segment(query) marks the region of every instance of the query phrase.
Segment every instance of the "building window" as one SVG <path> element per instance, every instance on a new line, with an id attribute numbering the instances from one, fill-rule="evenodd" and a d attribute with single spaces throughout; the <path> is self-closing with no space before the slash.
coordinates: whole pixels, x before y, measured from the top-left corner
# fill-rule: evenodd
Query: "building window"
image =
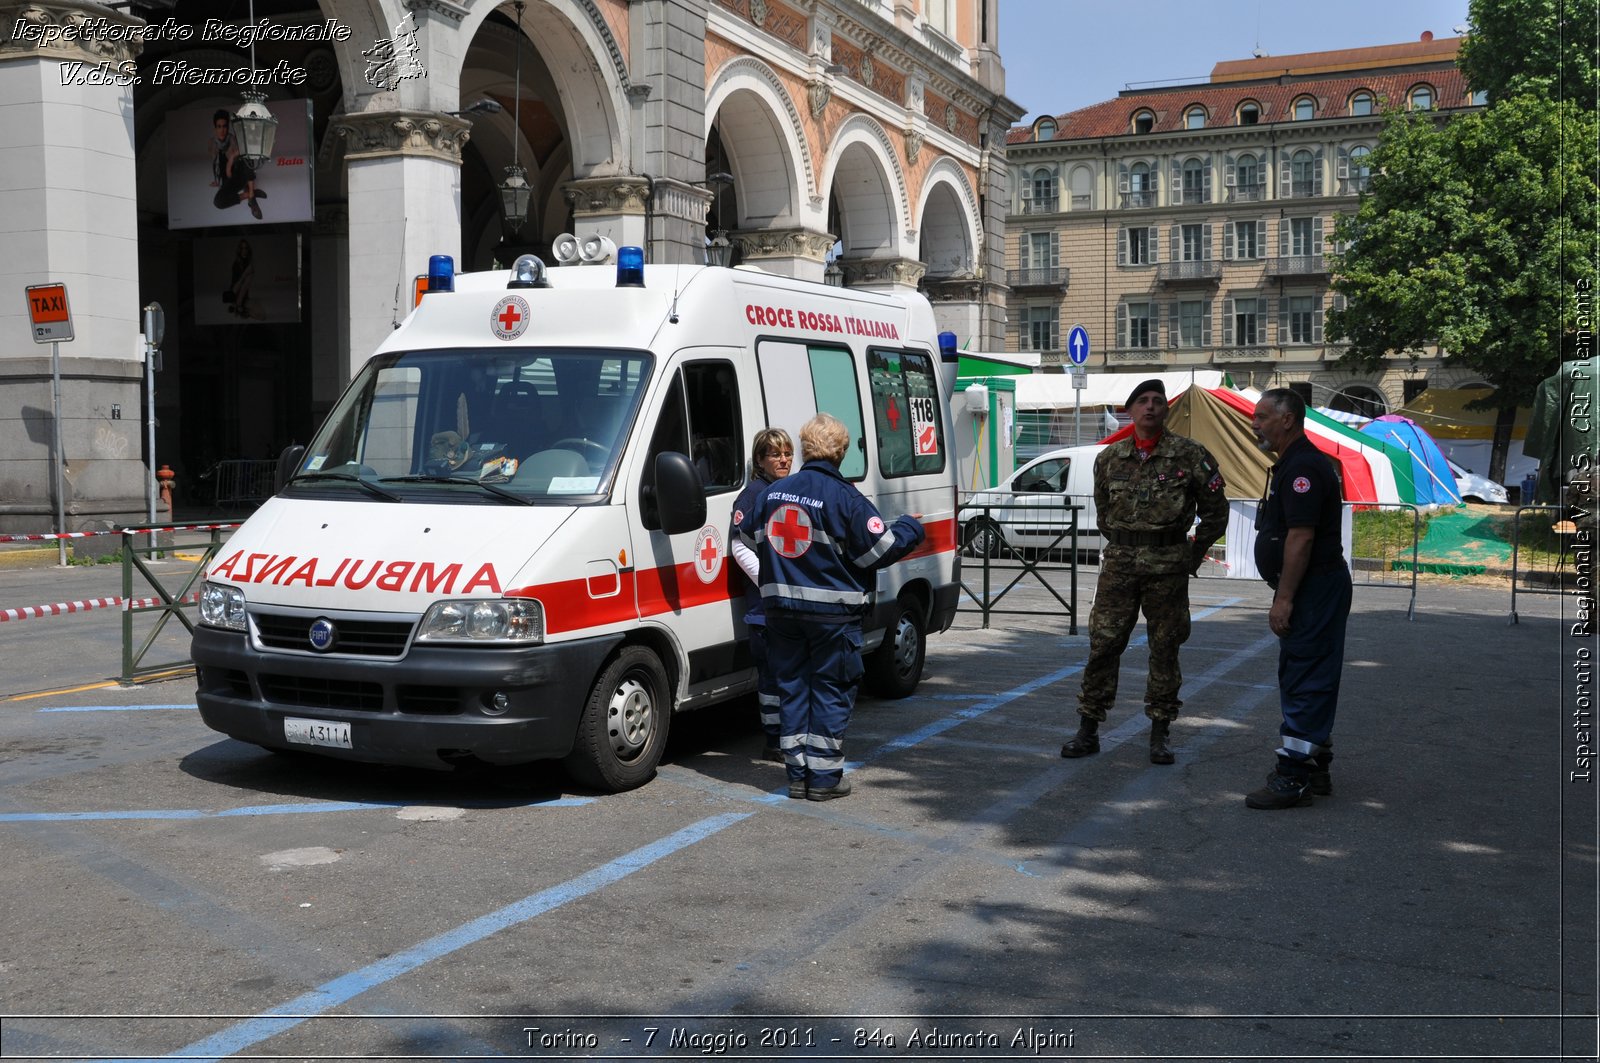
<path id="1" fill-rule="evenodd" d="M 1031 174 L 1025 198 L 1025 213 L 1055 213 L 1059 207 L 1054 173 L 1048 167 L 1040 167 Z"/>
<path id="2" fill-rule="evenodd" d="M 1432 110 L 1434 96 L 1432 88 L 1426 85 L 1418 85 L 1411 90 L 1409 98 L 1412 110 L 1421 111 Z"/>
<path id="3" fill-rule="evenodd" d="M 1178 305 L 1177 346 L 1195 348 L 1209 345 L 1209 300 L 1183 300 Z"/>
<path id="4" fill-rule="evenodd" d="M 1264 300 L 1254 297 L 1234 298 L 1234 342 L 1240 346 L 1253 346 L 1261 343 L 1261 311 L 1259 305 Z"/>
<path id="5" fill-rule="evenodd" d="M 1342 389 L 1331 398 L 1328 404 L 1331 408 L 1343 412 L 1352 413 L 1371 418 L 1382 416 L 1388 412 L 1387 406 L 1381 394 L 1374 389 L 1363 385 L 1354 385 Z"/>
<path id="6" fill-rule="evenodd" d="M 1199 106 L 1193 106 L 1186 111 L 1184 117 L 1184 129 L 1195 130 L 1205 128 L 1207 115 L 1205 109 Z"/>
<path id="7" fill-rule="evenodd" d="M 1371 92 L 1363 90 L 1352 95 L 1349 106 L 1349 113 L 1353 116 L 1371 116 L 1374 112 L 1374 98 Z"/>
<path id="8" fill-rule="evenodd" d="M 1238 125 L 1254 125 L 1259 122 L 1261 113 L 1260 106 L 1252 100 L 1239 105 L 1238 112 Z"/>
<path id="9" fill-rule="evenodd" d="M 1147 134 L 1152 132 L 1154 124 L 1154 114 L 1148 111 L 1139 111 L 1133 117 L 1132 121 L 1133 133 L 1138 134 Z"/>
<path id="10" fill-rule="evenodd" d="M 1292 392 L 1299 396 L 1308 408 L 1314 408 L 1316 404 L 1313 399 L 1313 389 L 1310 382 L 1292 382 L 1287 385 Z"/>
<path id="11" fill-rule="evenodd" d="M 1204 226 L 1199 223 L 1191 223 L 1180 226 L 1180 252 L 1181 260 L 1186 262 L 1201 261 L 1205 255 Z"/>
<path id="12" fill-rule="evenodd" d="M 1321 248 L 1314 246 L 1315 218 L 1294 218 L 1289 220 L 1290 243 L 1289 250 L 1291 255 L 1297 257 L 1317 255 L 1321 253 Z"/>
<path id="13" fill-rule="evenodd" d="M 1130 348 L 1148 348 L 1152 346 L 1153 331 L 1152 326 L 1152 304 L 1147 302 L 1127 303 L 1127 322 L 1128 328 L 1126 346 Z"/>
<path id="14" fill-rule="evenodd" d="M 1056 135 L 1057 127 L 1053 119 L 1049 118 L 1041 118 L 1035 126 L 1035 140 L 1041 142 L 1053 141 Z"/>
<path id="15" fill-rule="evenodd" d="M 1473 106 L 1487 106 L 1488 101 L 1487 90 L 1474 90 L 1469 93 L 1469 104 Z"/>
<path id="16" fill-rule="evenodd" d="M 1294 152 L 1291 158 L 1291 181 L 1289 194 L 1296 198 L 1309 197 L 1315 195 L 1318 190 L 1316 159 L 1312 152 L 1303 149 Z"/>
<path id="17" fill-rule="evenodd" d="M 1262 257 L 1262 223 L 1255 220 L 1233 222 L 1233 245 L 1231 258 L 1237 260 L 1256 259 Z"/>
<path id="18" fill-rule="evenodd" d="M 1350 149 L 1348 161 L 1349 177 L 1349 193 L 1358 194 L 1367 190 L 1371 178 L 1370 149 L 1365 146 L 1358 146 Z"/>
<path id="19" fill-rule="evenodd" d="M 1073 210 L 1090 210 L 1093 205 L 1093 198 L 1094 176 L 1089 167 L 1079 166 L 1072 171 L 1070 179 L 1071 185 L 1071 205 Z"/>
<path id="20" fill-rule="evenodd" d="M 1320 341 L 1320 327 L 1314 327 L 1319 308 L 1317 297 L 1310 295 L 1291 295 L 1287 299 L 1288 342 L 1298 344 L 1309 344 Z"/>
<path id="21" fill-rule="evenodd" d="M 1019 264 L 1024 283 L 1053 283 L 1057 277 L 1056 271 L 1059 266 L 1059 243 L 1056 232 L 1032 232 L 1023 235 L 1019 250 Z"/>
<path id="22" fill-rule="evenodd" d="M 1024 326 L 1027 349 L 1034 351 L 1052 351 L 1058 349 L 1058 316 L 1054 306 L 1031 306 L 1024 309 Z"/>
<path id="23" fill-rule="evenodd" d="M 1181 202 L 1188 205 L 1209 202 L 1209 185 L 1207 168 L 1204 162 L 1197 158 L 1191 158 L 1182 163 L 1181 178 Z"/>
<path id="24" fill-rule="evenodd" d="M 1316 106 L 1313 98 L 1303 95 L 1295 100 L 1293 106 L 1293 118 L 1297 121 L 1309 120 L 1315 117 Z"/>
<path id="25" fill-rule="evenodd" d="M 1119 265 L 1140 266 L 1152 264 L 1155 260 L 1155 230 L 1151 227 L 1124 227 L 1120 232 Z"/>
<path id="26" fill-rule="evenodd" d="M 924 0 L 924 12 L 926 21 L 931 28 L 949 37 L 954 37 L 952 10 L 954 6 L 954 0 Z"/>
<path id="27" fill-rule="evenodd" d="M 1236 157 L 1230 156 L 1225 157 L 1225 184 L 1229 190 L 1229 198 L 1233 201 L 1255 201 L 1264 197 L 1264 173 L 1259 158 L 1253 154 L 1247 153 Z"/>
<path id="28" fill-rule="evenodd" d="M 1409 379 L 1402 381 L 1403 397 L 1403 403 L 1408 406 L 1429 387 L 1429 382 L 1425 379 Z"/>
<path id="29" fill-rule="evenodd" d="M 1129 205 L 1135 207 L 1146 207 L 1155 205 L 1155 195 L 1151 169 L 1146 163 L 1140 162 L 1133 165 L 1129 171 Z"/>

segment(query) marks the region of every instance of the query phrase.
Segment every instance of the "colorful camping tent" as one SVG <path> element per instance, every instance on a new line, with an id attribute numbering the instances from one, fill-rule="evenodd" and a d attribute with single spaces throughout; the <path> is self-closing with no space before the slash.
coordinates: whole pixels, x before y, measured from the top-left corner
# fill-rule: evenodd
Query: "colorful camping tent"
<path id="1" fill-rule="evenodd" d="M 1459 505 L 1461 501 L 1454 482 L 1454 476 L 1437 444 L 1426 431 L 1407 418 L 1386 413 L 1361 428 L 1362 433 L 1387 441 L 1404 449 L 1411 457 L 1415 500 L 1417 505 Z"/>
<path id="2" fill-rule="evenodd" d="M 1348 424 L 1328 418 L 1316 410 L 1307 409 L 1307 431 L 1318 430 L 1362 451 L 1367 458 L 1376 490 L 1378 502 L 1386 504 L 1403 503 L 1413 505 L 1416 501 L 1411 456 L 1402 449 L 1370 435 L 1365 435 Z"/>
<path id="3" fill-rule="evenodd" d="M 1328 432 L 1308 418 L 1303 428 L 1315 447 L 1332 458 L 1339 469 L 1344 500 L 1352 502 L 1389 502 L 1397 500 L 1397 495 L 1379 493 L 1370 461 L 1361 449 L 1336 433 Z M 1247 421 L 1254 414 L 1255 403 L 1240 393 L 1223 389 L 1214 389 L 1213 394 L 1242 414 Z"/>

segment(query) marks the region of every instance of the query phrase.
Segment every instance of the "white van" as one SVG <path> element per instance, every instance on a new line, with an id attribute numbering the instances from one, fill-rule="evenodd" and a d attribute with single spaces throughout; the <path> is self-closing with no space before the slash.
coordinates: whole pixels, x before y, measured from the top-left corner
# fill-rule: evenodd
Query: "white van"
<path id="1" fill-rule="evenodd" d="M 1098 553 L 1102 546 L 1093 494 L 1093 466 L 1096 455 L 1105 448 L 1102 443 L 1051 450 L 1020 467 L 996 488 L 975 492 L 963 503 L 960 513 L 961 541 L 967 551 L 978 556 L 996 556 L 1004 543 L 1014 551 L 1026 549 L 1072 550 L 1072 507 L 1077 507 L 1077 550 Z"/>
<path id="2" fill-rule="evenodd" d="M 729 555 L 729 511 L 747 476 L 750 437 L 765 424 L 797 431 L 819 409 L 843 419 L 856 441 L 841 468 L 889 516 L 919 512 L 929 535 L 913 554 L 880 573 L 866 626 L 868 688 L 888 697 L 909 695 L 922 675 L 925 633 L 949 627 L 957 602 L 955 487 L 932 309 L 923 297 L 875 295 L 737 269 L 644 264 L 638 248 L 620 248 L 617 266 L 544 267 L 528 255 L 512 270 L 436 278 L 413 312 L 360 370 L 308 447 L 288 450 L 280 462 L 281 488 L 231 538 L 208 568 L 193 647 L 200 714 L 212 729 L 273 750 L 306 750 L 343 759 L 436 767 L 562 758 L 576 781 L 615 792 L 647 782 L 661 757 L 672 712 L 738 698 L 756 687 L 742 622 L 744 577 Z"/>

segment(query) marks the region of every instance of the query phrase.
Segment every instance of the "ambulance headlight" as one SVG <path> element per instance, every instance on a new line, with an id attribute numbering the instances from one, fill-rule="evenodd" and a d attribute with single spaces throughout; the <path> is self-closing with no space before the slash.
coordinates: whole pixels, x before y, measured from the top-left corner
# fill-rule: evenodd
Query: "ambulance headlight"
<path id="1" fill-rule="evenodd" d="M 439 602 L 429 608 L 419 625 L 417 641 L 444 642 L 532 644 L 542 643 L 544 631 L 542 607 L 539 602 L 528 599 L 489 599 Z"/>
<path id="2" fill-rule="evenodd" d="M 213 627 L 242 632 L 246 630 L 246 604 L 243 592 L 235 587 L 207 582 L 203 586 L 199 596 L 200 623 Z"/>

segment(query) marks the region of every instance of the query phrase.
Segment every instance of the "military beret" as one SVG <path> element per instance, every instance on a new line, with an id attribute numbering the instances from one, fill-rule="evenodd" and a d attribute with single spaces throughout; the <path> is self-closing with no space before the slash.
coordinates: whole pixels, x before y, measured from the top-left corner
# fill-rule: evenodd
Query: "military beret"
<path id="1" fill-rule="evenodd" d="M 1141 395 L 1147 392 L 1153 391 L 1159 394 L 1165 400 L 1166 394 L 1163 382 L 1155 377 L 1143 381 L 1136 385 L 1126 400 L 1125 406 L 1130 408 Z"/>

